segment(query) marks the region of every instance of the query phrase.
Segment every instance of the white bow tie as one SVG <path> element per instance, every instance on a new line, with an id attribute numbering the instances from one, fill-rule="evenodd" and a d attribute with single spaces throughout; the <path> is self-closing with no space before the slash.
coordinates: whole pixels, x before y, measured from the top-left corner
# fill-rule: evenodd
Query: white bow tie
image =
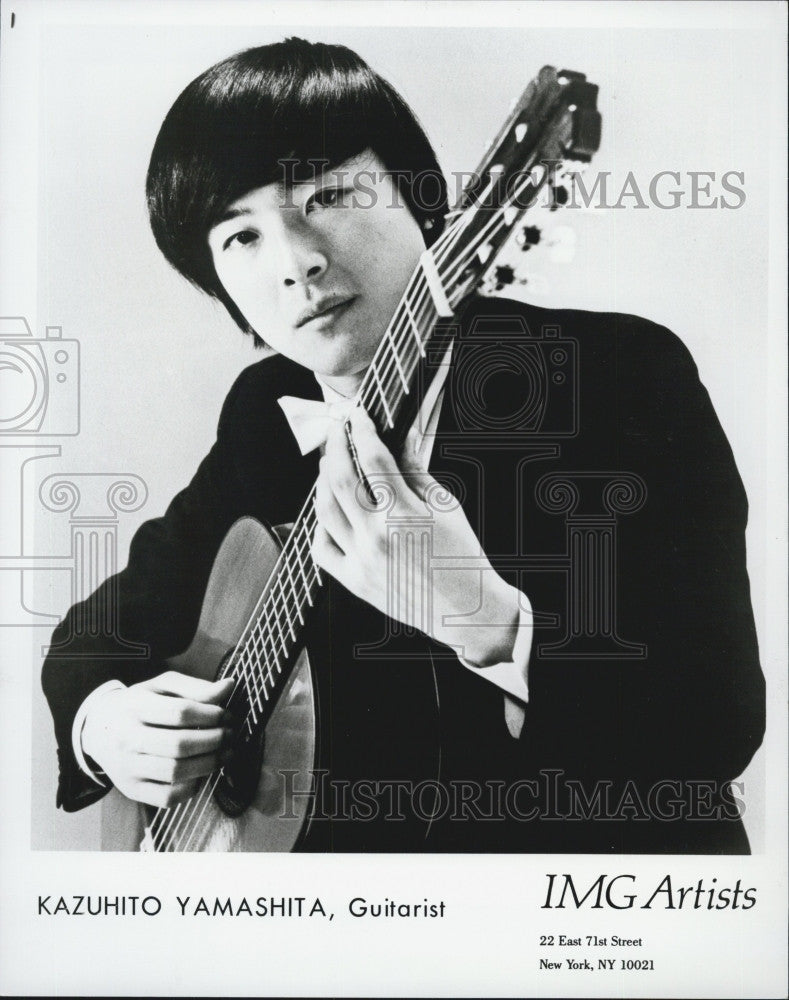
<path id="1" fill-rule="evenodd" d="M 351 415 L 357 404 L 353 398 L 327 402 L 306 399 L 290 396 L 282 396 L 278 400 L 301 451 L 305 455 L 324 444 L 328 435 L 332 422 L 343 422 Z"/>

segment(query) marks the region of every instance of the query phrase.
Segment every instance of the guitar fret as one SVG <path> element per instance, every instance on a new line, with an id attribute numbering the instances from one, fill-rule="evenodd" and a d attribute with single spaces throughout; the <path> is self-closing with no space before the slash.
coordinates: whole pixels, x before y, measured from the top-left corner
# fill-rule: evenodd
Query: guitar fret
<path id="1" fill-rule="evenodd" d="M 302 613 L 303 597 L 313 606 L 312 585 L 321 580 L 316 565 L 311 565 L 313 575 L 311 580 L 304 562 L 302 547 L 307 541 L 305 529 L 292 534 L 283 551 L 280 563 L 281 574 L 270 582 L 268 599 L 254 626 L 250 629 L 239 652 L 238 664 L 248 693 L 253 716 L 255 704 L 262 714 L 262 705 L 271 699 L 276 687 L 276 675 L 283 673 L 280 658 L 288 655 L 287 636 L 280 624 L 283 611 L 291 640 L 297 642 L 294 620 L 289 605 L 294 604 L 300 625 L 304 626 L 304 617 Z"/>
<path id="2" fill-rule="evenodd" d="M 265 651 L 262 634 L 259 629 L 253 629 L 250 635 L 250 639 L 252 647 L 251 652 L 253 652 L 255 657 L 255 666 L 260 667 L 261 663 L 261 653 Z M 257 682 L 258 678 L 258 674 L 253 667 L 251 671 L 254 683 L 256 694 L 259 694 L 260 688 Z M 261 684 L 265 685 L 265 677 L 260 675 Z M 247 647 L 251 644 L 248 640 Z"/>
<path id="3" fill-rule="evenodd" d="M 277 674 L 281 672 L 279 657 L 279 652 L 276 647 L 274 634 L 268 622 L 266 622 L 267 627 L 265 631 L 260 629 L 261 654 L 265 665 L 262 677 L 262 687 L 265 699 L 269 699 L 269 688 L 274 688 L 276 681 L 275 673 L 272 669 L 272 662 Z"/>
<path id="4" fill-rule="evenodd" d="M 253 692 L 254 684 L 250 684 L 250 682 L 247 678 L 247 673 L 244 661 L 246 660 L 250 668 L 251 679 L 254 681 L 254 676 L 249 659 L 249 654 L 246 645 L 241 653 L 242 669 L 247 698 L 253 717 L 253 722 L 257 724 L 255 708 L 256 702 L 260 710 L 257 692 Z"/>
<path id="5" fill-rule="evenodd" d="M 279 641 L 281 649 L 285 657 L 287 657 L 287 648 L 285 638 L 280 624 L 279 617 L 276 613 L 273 619 L 276 626 L 279 634 Z"/>
<path id="6" fill-rule="evenodd" d="M 294 548 L 300 573 L 305 585 L 305 594 L 310 607 L 314 606 L 311 594 L 311 585 L 307 577 L 301 555 L 301 550 L 299 544 L 294 544 Z"/>
<path id="7" fill-rule="evenodd" d="M 254 685 L 254 699 L 259 713 L 262 713 L 264 701 L 268 699 L 268 695 L 265 677 L 260 676 L 260 684 L 257 683 L 257 677 L 253 668 L 252 673 Z M 259 664 L 260 661 L 259 654 L 256 658 Z"/>
<path id="8" fill-rule="evenodd" d="M 452 318 L 454 312 L 447 298 L 445 289 L 431 250 L 425 249 L 420 258 L 420 264 L 438 316 L 444 318 Z"/>
<path id="9" fill-rule="evenodd" d="M 284 563 L 290 583 L 291 590 L 295 601 L 295 609 L 301 625 L 304 626 L 304 620 L 302 614 L 297 592 L 291 569 L 290 562 L 285 553 Z"/>
<path id="10" fill-rule="evenodd" d="M 305 508 L 304 517 L 304 522 L 305 526 L 304 531 L 307 536 L 309 546 L 309 539 L 313 539 L 317 523 L 317 517 L 315 513 L 315 499 L 313 491 L 308 500 Z M 318 586 L 322 587 L 323 584 L 321 572 L 317 564 L 313 562 L 315 576 Z"/>
<path id="11" fill-rule="evenodd" d="M 383 386 L 380 380 L 380 376 L 373 361 L 370 367 L 378 387 L 378 392 L 381 399 L 386 416 L 387 422 L 390 428 L 394 428 L 394 424 Z"/>
<path id="12" fill-rule="evenodd" d="M 425 357 L 426 353 L 421 337 L 419 328 L 417 324 L 409 303 L 405 299 L 403 305 L 410 323 L 411 328 L 421 357 Z"/>
<path id="13" fill-rule="evenodd" d="M 296 635 L 293 625 L 293 621 L 290 614 L 288 602 L 288 595 L 285 589 L 286 585 L 283 577 L 279 576 L 276 581 L 275 586 L 279 588 L 279 592 L 281 604 L 280 610 L 284 612 L 286 621 L 292 642 L 296 640 Z"/>
<path id="14" fill-rule="evenodd" d="M 262 671 L 253 671 L 253 677 L 255 681 L 255 696 L 260 712 L 262 709 L 261 690 L 263 695 L 263 699 L 268 700 L 267 677 L 270 682 L 272 678 L 263 633 L 257 626 L 251 633 L 250 637 L 252 641 L 257 667 L 263 667 Z M 260 684 L 257 683 L 259 675 Z"/>
<path id="15" fill-rule="evenodd" d="M 392 323 L 387 328 L 387 335 L 389 339 L 392 356 L 402 384 L 404 394 L 408 395 L 410 390 L 394 339 L 392 329 Z"/>
<path id="16" fill-rule="evenodd" d="M 272 663 L 278 674 L 281 670 L 279 656 L 275 643 L 273 633 L 270 628 L 265 632 L 261 629 L 258 630 L 260 634 L 261 654 L 265 664 L 265 672 L 262 677 L 263 682 L 265 687 L 266 680 L 273 685 L 275 682 L 275 674 L 272 668 Z"/>
<path id="17" fill-rule="evenodd" d="M 251 674 L 251 670 L 247 671 L 251 665 L 248 660 L 248 651 L 245 643 L 240 652 L 239 663 L 242 683 L 247 694 L 247 698 L 254 714 L 254 707 L 251 694 L 252 688 L 248 674 Z"/>

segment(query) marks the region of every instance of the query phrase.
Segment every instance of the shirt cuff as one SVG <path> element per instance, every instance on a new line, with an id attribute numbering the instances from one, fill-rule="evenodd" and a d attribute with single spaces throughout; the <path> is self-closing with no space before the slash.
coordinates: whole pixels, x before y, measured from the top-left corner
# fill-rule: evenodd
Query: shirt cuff
<path id="1" fill-rule="evenodd" d="M 82 733 L 88 712 L 90 708 L 100 695 L 109 691 L 126 687 L 120 680 L 109 680 L 90 693 L 81 704 L 76 714 L 72 728 L 72 745 L 74 754 L 80 769 L 101 787 L 108 788 L 109 784 L 103 772 L 95 770 L 87 762 L 82 745 Z"/>
<path id="2" fill-rule="evenodd" d="M 515 641 L 511 660 L 483 667 L 477 665 L 459 656 L 458 658 L 462 665 L 502 689 L 505 694 L 505 719 L 511 735 L 516 738 L 520 735 L 524 718 L 524 704 L 529 701 L 528 670 L 533 634 L 533 616 L 530 601 L 524 593 L 518 592 L 519 617 Z"/>

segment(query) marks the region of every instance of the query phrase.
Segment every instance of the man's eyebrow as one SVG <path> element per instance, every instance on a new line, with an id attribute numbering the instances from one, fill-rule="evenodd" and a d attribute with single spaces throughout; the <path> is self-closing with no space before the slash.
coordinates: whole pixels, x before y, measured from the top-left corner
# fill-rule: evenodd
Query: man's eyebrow
<path id="1" fill-rule="evenodd" d="M 227 209 L 219 216 L 214 225 L 218 225 L 224 222 L 243 216 L 252 214 L 252 209 L 243 206 L 235 208 L 231 207 Z"/>

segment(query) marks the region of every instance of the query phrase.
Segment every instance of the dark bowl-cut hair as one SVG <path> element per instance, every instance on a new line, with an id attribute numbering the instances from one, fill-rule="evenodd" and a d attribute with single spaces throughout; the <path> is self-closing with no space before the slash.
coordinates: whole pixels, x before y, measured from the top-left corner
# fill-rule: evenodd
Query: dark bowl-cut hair
<path id="1" fill-rule="evenodd" d="M 147 204 L 154 237 L 165 258 L 188 280 L 222 302 L 237 324 L 262 347 L 263 339 L 251 328 L 216 276 L 208 243 L 208 233 L 231 203 L 252 190 L 274 182 L 312 179 L 317 169 L 335 166 L 369 148 L 380 158 L 429 245 L 442 233 L 447 206 L 446 183 L 431 145 L 412 111 L 391 85 L 371 69 L 357 54 L 345 47 L 290 38 L 278 43 L 245 50 L 210 67 L 184 89 L 166 116 L 154 145 L 147 176 Z"/>

